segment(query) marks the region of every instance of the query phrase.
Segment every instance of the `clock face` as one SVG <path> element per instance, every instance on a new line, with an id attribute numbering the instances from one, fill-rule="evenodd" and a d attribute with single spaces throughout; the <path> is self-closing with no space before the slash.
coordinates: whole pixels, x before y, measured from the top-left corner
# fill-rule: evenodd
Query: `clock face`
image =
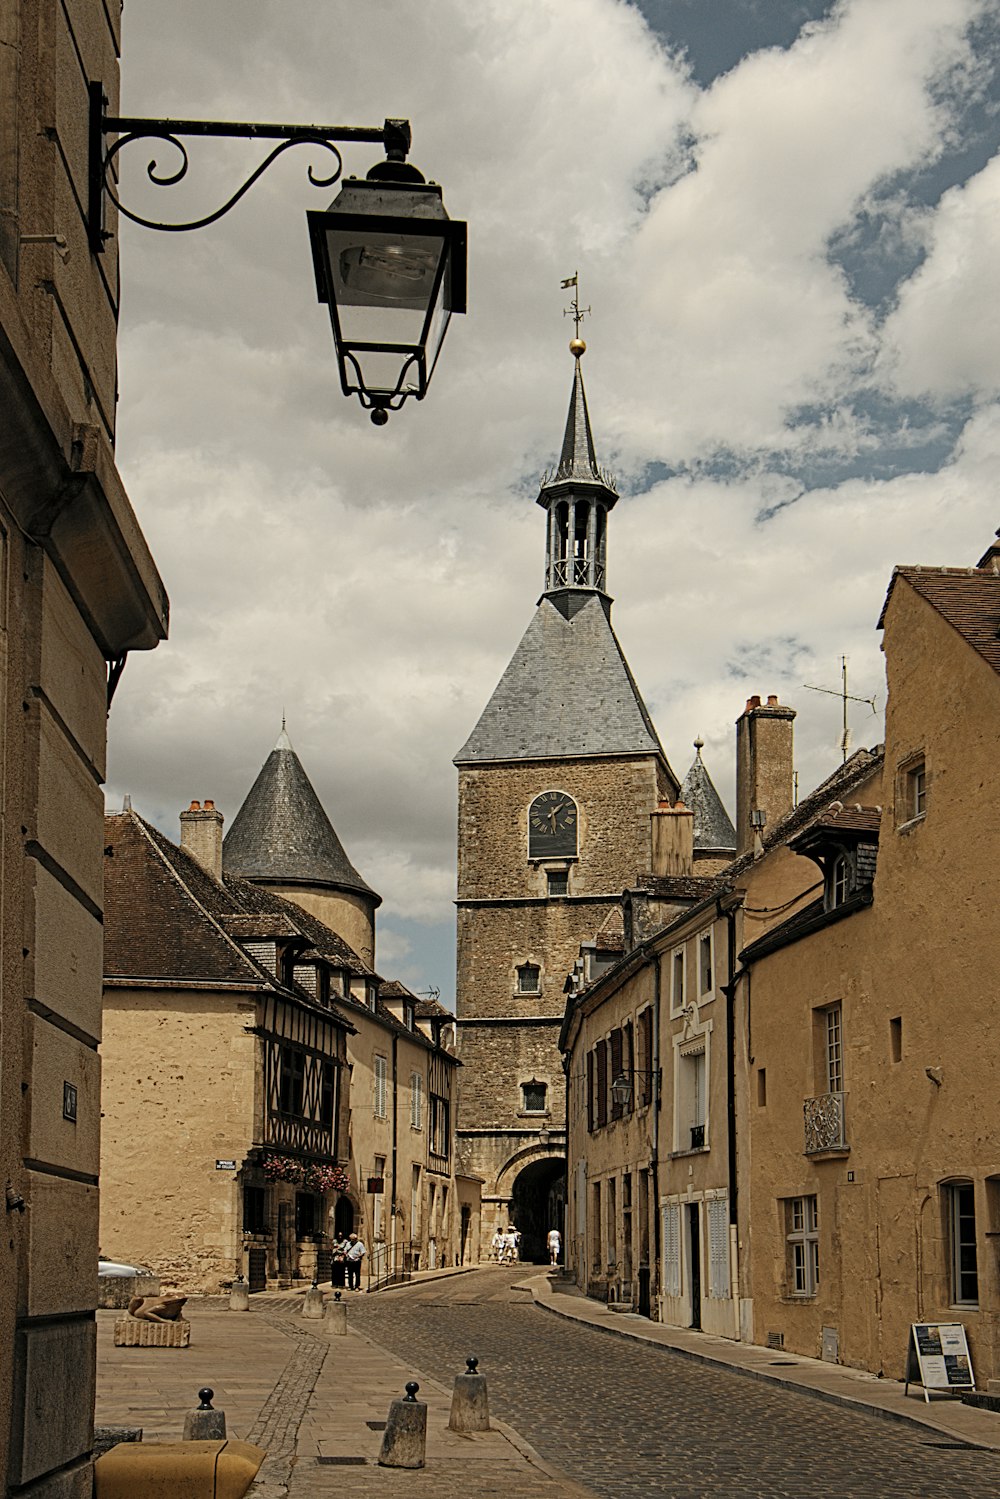
<path id="1" fill-rule="evenodd" d="M 536 797 L 529 810 L 529 858 L 539 858 L 575 855 L 577 851 L 577 806 L 572 797 L 562 791 L 550 790 Z"/>

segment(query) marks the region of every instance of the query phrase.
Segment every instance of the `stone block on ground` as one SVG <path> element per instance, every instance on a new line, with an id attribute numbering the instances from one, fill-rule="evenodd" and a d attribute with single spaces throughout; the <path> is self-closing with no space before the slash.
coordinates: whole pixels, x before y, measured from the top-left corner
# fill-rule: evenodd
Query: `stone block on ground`
<path id="1" fill-rule="evenodd" d="M 190 1322 L 182 1318 L 164 1322 L 153 1322 L 128 1317 L 116 1320 L 114 1328 L 114 1347 L 146 1347 L 187 1348 L 190 1344 Z"/>
<path id="2" fill-rule="evenodd" d="M 140 1276 L 98 1276 L 98 1307 L 108 1309 L 126 1309 L 133 1298 L 159 1295 L 161 1290 L 159 1277 L 150 1275 Z"/>
<path id="3" fill-rule="evenodd" d="M 210 1441 L 164 1442 L 120 1445 L 98 1459 L 94 1466 L 94 1499 L 210 1499 L 239 1499 L 246 1494 L 266 1455 L 265 1450 L 245 1441 Z"/>

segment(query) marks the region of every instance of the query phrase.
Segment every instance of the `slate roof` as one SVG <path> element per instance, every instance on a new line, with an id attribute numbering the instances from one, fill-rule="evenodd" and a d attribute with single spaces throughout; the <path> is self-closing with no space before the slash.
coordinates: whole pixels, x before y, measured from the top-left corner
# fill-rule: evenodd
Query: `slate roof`
<path id="1" fill-rule="evenodd" d="M 1000 673 L 1000 576 L 992 570 L 992 547 L 982 560 L 988 567 L 975 569 L 895 567 L 878 626 L 883 628 L 887 607 L 898 578 L 902 578 L 941 615 L 996 672 Z"/>
<path id="2" fill-rule="evenodd" d="M 604 600 L 596 593 L 584 596 L 581 608 L 568 619 L 548 598 L 544 597 L 469 739 L 455 758 L 455 764 L 630 754 L 654 754 L 667 761 L 662 746 L 612 628 Z"/>
<path id="3" fill-rule="evenodd" d="M 284 729 L 232 823 L 223 843 L 224 871 L 253 880 L 317 885 L 356 892 L 372 897 L 376 908 L 382 901 L 352 865 Z"/>
<path id="4" fill-rule="evenodd" d="M 729 888 L 728 869 L 725 873 L 716 876 L 676 875 L 658 876 L 650 873 L 640 875 L 634 888 L 644 891 L 660 899 L 699 902 L 717 894 L 726 892 Z"/>
<path id="5" fill-rule="evenodd" d="M 714 850 L 736 853 L 737 838 L 734 826 L 703 762 L 701 754 L 703 740 L 695 740 L 696 756 L 681 786 L 680 800 L 693 814 L 693 845 L 696 850 Z"/>
<path id="6" fill-rule="evenodd" d="M 617 496 L 613 478 L 601 469 L 597 461 L 582 375 L 581 361 L 578 357 L 575 362 L 574 378 L 563 441 L 559 461 L 555 469 L 544 476 L 542 483 L 543 490 L 551 485 L 569 482 L 583 482 L 587 484 L 599 484 L 611 493 L 610 508 Z M 540 496 L 539 503 L 546 503 Z"/>

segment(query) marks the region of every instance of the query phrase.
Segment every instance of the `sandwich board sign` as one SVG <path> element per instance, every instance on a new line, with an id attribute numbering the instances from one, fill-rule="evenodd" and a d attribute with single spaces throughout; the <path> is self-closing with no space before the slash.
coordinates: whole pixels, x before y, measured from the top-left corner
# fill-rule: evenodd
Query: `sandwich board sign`
<path id="1" fill-rule="evenodd" d="M 923 1386 L 925 1402 L 930 1402 L 930 1392 L 959 1395 L 975 1389 L 975 1380 L 964 1325 L 960 1323 L 911 1324 L 907 1358 L 905 1395 L 911 1382 Z"/>

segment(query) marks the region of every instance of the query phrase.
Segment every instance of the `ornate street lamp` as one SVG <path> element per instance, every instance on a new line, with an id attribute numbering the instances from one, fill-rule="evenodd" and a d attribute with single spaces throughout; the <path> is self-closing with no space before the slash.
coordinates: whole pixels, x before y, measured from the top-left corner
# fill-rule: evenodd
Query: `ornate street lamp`
<path id="1" fill-rule="evenodd" d="M 441 189 L 406 161 L 411 135 L 407 120 L 386 120 L 382 127 L 313 126 L 110 117 L 102 84 L 90 84 L 90 161 L 88 225 L 92 253 L 99 254 L 110 236 L 104 228 L 104 203 L 109 198 L 123 215 L 147 228 L 180 233 L 213 224 L 235 205 L 278 156 L 294 145 L 313 145 L 331 152 L 335 165 L 327 175 L 308 174 L 311 186 L 328 188 L 340 178 L 343 164 L 336 142 L 371 141 L 383 144 L 387 159 L 372 168 L 364 180 L 349 179 L 328 211 L 307 213 L 319 300 L 328 304 L 344 394 L 356 394 L 378 426 L 410 396 L 424 399 L 451 315 L 466 311 L 466 224 L 450 220 L 444 208 Z M 271 138 L 280 142 L 223 206 L 201 218 L 183 223 L 162 223 L 139 216 L 120 202 L 112 168 L 121 149 L 135 140 L 161 140 L 179 152 L 179 164 L 173 172 L 161 171 L 155 158 L 147 164 L 147 177 L 157 187 L 172 187 L 186 175 L 190 161 L 181 137 Z"/>
<path id="2" fill-rule="evenodd" d="M 631 1077 L 622 1071 L 613 1081 L 611 1087 L 612 1100 L 616 1107 L 624 1112 L 628 1107 L 631 1101 L 632 1091 Z"/>
<path id="3" fill-rule="evenodd" d="M 444 207 L 441 189 L 404 161 L 388 160 L 373 167 L 364 180 L 349 179 L 328 211 L 307 213 L 319 299 L 328 304 L 344 394 L 356 394 L 379 426 L 411 395 L 424 399 L 452 312 L 466 312 L 466 224 L 451 221 Z"/>

